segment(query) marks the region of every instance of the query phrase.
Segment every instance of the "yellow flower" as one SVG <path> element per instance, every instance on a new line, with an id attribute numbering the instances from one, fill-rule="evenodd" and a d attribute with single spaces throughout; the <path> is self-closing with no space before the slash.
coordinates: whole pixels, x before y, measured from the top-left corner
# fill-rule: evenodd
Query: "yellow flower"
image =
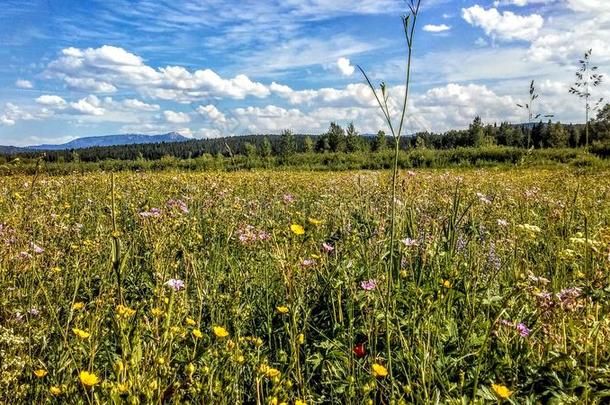
<path id="1" fill-rule="evenodd" d="M 219 338 L 224 338 L 228 336 L 229 334 L 227 330 L 223 327 L 219 326 L 214 326 L 213 328 L 213 332 L 216 337 Z"/>
<path id="2" fill-rule="evenodd" d="M 90 333 L 87 333 L 89 332 L 77 328 L 73 328 L 72 330 L 75 335 L 81 339 L 87 339 L 90 337 Z"/>
<path id="3" fill-rule="evenodd" d="M 50 393 L 54 396 L 59 396 L 62 392 L 61 388 L 57 386 L 51 386 L 49 390 Z"/>
<path id="4" fill-rule="evenodd" d="M 117 385 L 117 389 L 119 393 L 127 393 L 129 389 L 129 387 L 127 383 L 118 383 Z"/>
<path id="5" fill-rule="evenodd" d="M 85 386 L 88 387 L 92 387 L 97 384 L 99 383 L 99 379 L 94 373 L 90 373 L 86 371 L 81 371 L 79 374 L 79 378 L 81 383 Z"/>
<path id="6" fill-rule="evenodd" d="M 295 405 L 306 405 L 306 402 L 302 400 L 298 399 L 297 399 L 294 404 Z"/>
<path id="7" fill-rule="evenodd" d="M 154 308 L 151 310 L 151 314 L 156 317 L 158 317 L 162 315 L 164 311 L 158 308 Z"/>
<path id="8" fill-rule="evenodd" d="M 189 363 L 186 367 L 186 372 L 187 370 L 188 374 L 192 376 L 194 373 L 196 369 L 194 364 L 193 363 Z"/>
<path id="9" fill-rule="evenodd" d="M 136 311 L 132 309 L 122 305 L 118 305 L 116 308 L 116 312 L 119 318 L 128 319 L 134 315 Z"/>
<path id="10" fill-rule="evenodd" d="M 289 312 L 289 308 L 286 306 L 278 306 L 277 308 L 276 306 L 276 311 L 280 314 L 287 314 Z"/>
<path id="11" fill-rule="evenodd" d="M 281 374 L 282 373 L 278 370 L 274 368 L 268 367 L 265 373 L 265 374 L 268 378 L 272 378 L 279 377 Z"/>
<path id="12" fill-rule="evenodd" d="M 242 355 L 237 355 L 239 356 L 235 357 L 235 361 L 239 364 L 243 364 L 245 361 L 245 357 Z"/>
<path id="13" fill-rule="evenodd" d="M 315 219 L 313 218 L 308 218 L 308 221 L 312 224 L 317 226 L 323 224 L 324 222 L 325 221 Z"/>
<path id="14" fill-rule="evenodd" d="M 195 338 L 199 339 L 203 337 L 203 336 L 202 332 L 198 329 L 193 329 L 192 333 Z"/>
<path id="15" fill-rule="evenodd" d="M 123 361 L 119 359 L 119 360 L 116 361 L 114 365 L 115 371 L 118 373 L 122 372 L 125 368 L 125 365 Z"/>
<path id="16" fill-rule="evenodd" d="M 377 363 L 376 363 L 372 365 L 372 370 L 373 376 L 374 376 L 378 378 L 383 378 L 387 376 L 388 374 L 388 370 L 383 366 Z"/>
<path id="17" fill-rule="evenodd" d="M 445 280 L 442 282 L 442 286 L 448 289 L 451 289 L 452 288 L 452 284 L 449 280 Z"/>
<path id="18" fill-rule="evenodd" d="M 47 371 L 42 369 L 38 369 L 34 371 L 34 375 L 39 378 L 42 378 L 46 376 L 47 375 Z"/>
<path id="19" fill-rule="evenodd" d="M 187 324 L 191 326 L 197 325 L 196 324 L 195 320 L 191 319 L 193 318 L 187 318 L 186 321 Z"/>
<path id="20" fill-rule="evenodd" d="M 72 309 L 76 311 L 79 310 L 83 309 L 85 307 L 85 303 L 83 302 L 77 302 L 72 305 Z"/>
<path id="21" fill-rule="evenodd" d="M 297 337 L 297 341 L 300 345 L 304 344 L 305 338 L 304 334 L 302 333 L 300 333 Z"/>
<path id="22" fill-rule="evenodd" d="M 303 235 L 305 232 L 304 228 L 300 225 L 296 224 L 292 224 L 290 227 L 291 230 L 294 234 L 299 235 Z"/>
<path id="23" fill-rule="evenodd" d="M 508 399 L 513 393 L 513 391 L 510 391 L 506 386 L 499 384 L 492 384 L 492 388 L 496 395 L 501 399 Z"/>

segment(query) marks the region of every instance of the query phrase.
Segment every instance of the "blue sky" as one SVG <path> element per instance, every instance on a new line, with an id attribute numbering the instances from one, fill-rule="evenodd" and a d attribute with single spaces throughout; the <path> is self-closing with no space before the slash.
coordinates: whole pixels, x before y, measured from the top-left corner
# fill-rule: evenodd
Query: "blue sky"
<path id="1" fill-rule="evenodd" d="M 191 137 L 212 137 L 253 133 L 276 133 L 288 128 L 297 132 L 322 133 L 332 120 L 345 124 L 353 120 L 362 133 L 385 128 L 370 93 L 354 65 L 362 65 L 376 82 L 387 81 L 393 94 L 400 95 L 405 51 L 400 16 L 406 10 L 403 0 L 320 0 L 246 1 L 194 0 L 89 1 L 47 0 L 4 0 L 0 13 L 0 116 L 0 144 L 23 145 L 64 142 L 76 137 L 130 132 L 152 134 L 177 131 Z M 466 127 L 477 113 L 486 121 L 523 121 L 526 115 L 514 106 L 525 99 L 530 80 L 535 79 L 541 96 L 538 110 L 553 114 L 562 122 L 580 122 L 583 109 L 578 99 L 567 94 L 578 58 L 589 47 L 602 72 L 610 72 L 610 2 L 603 0 L 424 0 L 416 38 L 413 94 L 408 123 L 409 130 L 443 130 Z M 595 95 L 610 97 L 610 85 L 596 89 Z"/>

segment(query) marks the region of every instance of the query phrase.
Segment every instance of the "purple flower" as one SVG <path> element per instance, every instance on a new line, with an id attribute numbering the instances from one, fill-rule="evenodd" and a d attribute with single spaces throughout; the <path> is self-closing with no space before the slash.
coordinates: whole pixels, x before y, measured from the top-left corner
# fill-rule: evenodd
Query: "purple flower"
<path id="1" fill-rule="evenodd" d="M 140 212 L 139 215 L 143 218 L 160 217 L 162 213 L 161 209 L 155 208 L 150 209 L 152 210 Z"/>
<path id="2" fill-rule="evenodd" d="M 28 259 L 32 258 L 32 255 L 27 252 L 23 251 L 21 253 L 20 251 L 19 258 L 22 259 Z"/>
<path id="3" fill-rule="evenodd" d="M 171 279 L 166 282 L 163 284 L 167 287 L 177 292 L 182 290 L 185 289 L 185 285 L 184 281 L 177 279 Z"/>
<path id="4" fill-rule="evenodd" d="M 407 174 L 409 177 L 412 177 L 416 176 L 416 173 L 412 171 L 408 171 Z"/>
<path id="5" fill-rule="evenodd" d="M 332 253 L 330 252 L 334 251 L 334 247 L 332 245 L 325 242 L 322 245 L 323 250 L 327 253 Z"/>
<path id="6" fill-rule="evenodd" d="M 528 337 L 531 333 L 531 329 L 528 328 L 525 324 L 521 323 L 519 323 L 516 327 L 516 328 L 519 333 L 521 337 Z"/>
<path id="7" fill-rule="evenodd" d="M 360 285 L 362 289 L 368 292 L 371 291 L 375 290 L 377 286 L 377 281 L 373 279 L 369 279 L 371 280 L 363 281 L 360 284 Z"/>
<path id="8" fill-rule="evenodd" d="M 28 312 L 30 315 L 34 316 L 38 316 L 40 313 L 40 311 L 36 308 L 35 307 L 31 308 Z"/>
<path id="9" fill-rule="evenodd" d="M 258 235 L 258 239 L 262 241 L 265 241 L 270 239 L 270 236 L 268 232 L 264 231 L 259 231 Z"/>
<path id="10" fill-rule="evenodd" d="M 284 203 L 288 204 L 294 202 L 294 197 L 290 194 L 285 194 L 283 197 L 283 199 Z"/>
<path id="11" fill-rule="evenodd" d="M 183 200 L 169 199 L 166 204 L 169 209 L 171 209 L 176 208 L 182 212 L 182 213 L 186 214 L 190 213 L 187 205 Z"/>

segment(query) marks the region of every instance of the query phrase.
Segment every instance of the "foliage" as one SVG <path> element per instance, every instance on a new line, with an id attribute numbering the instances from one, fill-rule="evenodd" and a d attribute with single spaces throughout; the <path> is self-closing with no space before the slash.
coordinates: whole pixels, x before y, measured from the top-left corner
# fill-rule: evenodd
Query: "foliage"
<path id="1" fill-rule="evenodd" d="M 434 403 L 495 402 L 506 396 L 513 403 L 605 403 L 610 385 L 609 314 L 610 234 L 609 171 L 575 168 L 540 169 L 418 170 L 398 173 L 397 221 L 399 277 L 390 294 L 391 370 L 385 339 L 385 276 L 390 247 L 389 217 L 390 175 L 376 171 L 321 173 L 278 171 L 188 173 L 181 171 L 116 174 L 114 195 L 109 174 L 100 173 L 52 177 L 45 174 L 4 177 L 0 191 L 0 359 L 0 403 L 297 403 L 390 403 Z"/>

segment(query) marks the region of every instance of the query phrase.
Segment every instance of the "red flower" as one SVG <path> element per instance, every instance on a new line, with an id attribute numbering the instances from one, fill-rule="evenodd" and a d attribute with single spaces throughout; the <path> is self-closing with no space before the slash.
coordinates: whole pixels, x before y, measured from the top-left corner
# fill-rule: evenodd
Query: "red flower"
<path id="1" fill-rule="evenodd" d="M 366 355 L 366 351 L 364 343 L 360 343 L 353 347 L 353 352 L 357 358 L 362 358 Z"/>

